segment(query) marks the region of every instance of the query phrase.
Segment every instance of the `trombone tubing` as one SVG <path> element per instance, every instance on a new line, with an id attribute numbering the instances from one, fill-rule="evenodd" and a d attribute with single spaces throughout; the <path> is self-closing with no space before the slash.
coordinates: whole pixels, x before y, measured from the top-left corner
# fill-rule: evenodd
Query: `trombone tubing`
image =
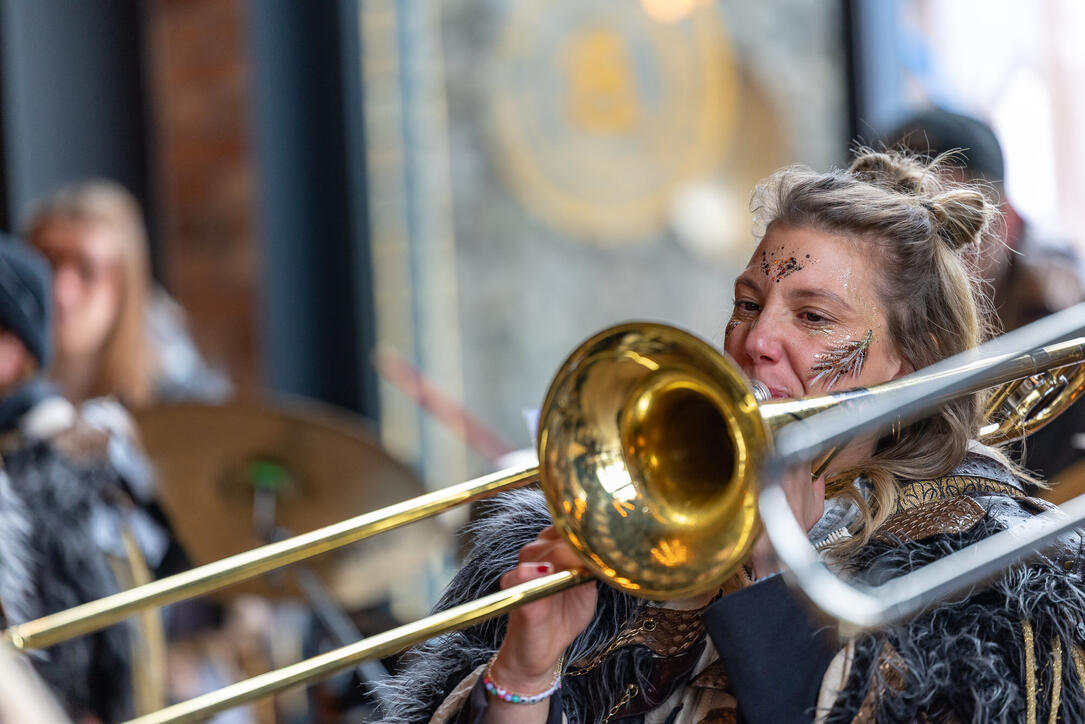
<path id="1" fill-rule="evenodd" d="M 17 648 L 24 649 L 45 648 L 61 641 L 106 627 L 146 608 L 163 605 L 204 594 L 431 516 L 456 506 L 536 482 L 539 470 L 535 465 L 498 472 L 411 499 L 316 530 L 223 559 L 156 581 L 9 628 L 4 634 Z M 1077 339 L 1006 359 L 999 368 L 1000 374 L 986 376 L 973 390 L 1047 369 L 1079 362 L 1085 357 L 1085 340 Z M 768 424 L 789 422 L 843 403 L 850 405 L 872 394 L 864 389 L 824 396 L 815 405 L 809 400 L 794 400 L 765 403 L 761 406 L 762 417 Z M 920 373 L 879 387 L 897 388 L 897 396 L 905 389 L 931 383 L 927 378 L 945 376 Z M 972 368 L 989 363 L 973 360 Z"/>
<path id="2" fill-rule="evenodd" d="M 317 680 L 362 661 L 386 656 L 439 635 L 462 629 L 506 612 L 514 608 L 592 580 L 591 574 L 576 570 L 563 570 L 460 605 L 320 655 L 225 687 L 132 720 L 126 724 L 171 724 L 201 721 L 218 712 L 299 684 Z"/>
<path id="3" fill-rule="evenodd" d="M 156 581 L 8 628 L 4 635 L 19 649 L 39 649 L 106 627 L 146 608 L 159 606 L 207 593 L 338 548 L 500 492 L 526 486 L 537 480 L 538 466 L 524 466 L 487 475 L 411 499 L 309 532 L 232 556 Z"/>
<path id="4" fill-rule="evenodd" d="M 459 606 L 318 656 L 223 688 L 133 720 L 130 724 L 172 724 L 202 720 L 213 714 L 303 683 L 314 681 L 363 661 L 392 654 L 433 637 L 476 624 L 526 603 L 566 589 L 588 579 L 585 573 L 573 571 L 562 571 Z M 977 375 L 974 368 L 992 366 L 988 360 L 957 367 L 947 375 L 925 375 L 921 373 L 891 386 L 896 396 L 916 394 L 925 388 L 944 386 L 948 378 L 965 374 L 971 379 L 954 385 L 954 394 L 980 389 L 1042 370 L 1080 362 L 1085 354 L 1085 340 L 1079 339 L 1054 345 L 1022 355 L 1007 355 L 998 365 L 998 370 Z M 807 412 L 806 407 L 823 412 L 822 404 L 802 406 L 799 400 L 779 403 L 766 403 L 762 410 L 774 410 L 766 417 L 780 420 Z M 847 397 L 840 406 L 859 405 L 877 405 L 882 393 L 859 392 L 857 398 Z M 804 409 L 791 410 L 797 404 Z M 841 582 L 831 589 L 838 591 Z"/>
<path id="5" fill-rule="evenodd" d="M 1060 511 L 1050 511 L 879 586 L 870 587 L 853 585 L 831 572 L 818 556 L 791 511 L 780 483 L 784 472 L 797 463 L 813 459 L 831 447 L 865 430 L 884 428 L 896 418 L 911 422 L 954 396 L 1015 367 L 1028 366 L 1022 357 L 1037 356 L 1037 365 L 1043 364 L 1051 348 L 1037 349 L 1043 344 L 1085 331 L 1085 303 L 1081 303 L 930 367 L 921 380 L 920 372 L 901 379 L 895 389 L 881 397 L 858 400 L 850 406 L 840 406 L 817 417 L 788 425 L 775 439 L 777 452 L 767 463 L 759 482 L 758 508 L 767 533 L 793 587 L 800 589 L 811 603 L 836 620 L 839 630 L 849 635 L 903 620 L 920 612 L 949 595 L 958 594 L 1016 564 L 1040 547 L 1085 521 L 1085 495 L 1064 503 Z M 1057 345 L 1071 356 L 1080 339 Z M 1036 350 L 1028 355 L 1015 356 L 1020 349 Z"/>

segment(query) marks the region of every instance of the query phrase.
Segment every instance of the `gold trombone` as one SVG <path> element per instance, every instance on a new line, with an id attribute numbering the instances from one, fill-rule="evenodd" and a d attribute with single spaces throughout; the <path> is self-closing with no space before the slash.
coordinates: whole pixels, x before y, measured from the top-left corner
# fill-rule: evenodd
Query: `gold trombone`
<path id="1" fill-rule="evenodd" d="M 141 723 L 191 721 L 372 658 L 388 655 L 441 633 L 456 630 L 596 577 L 633 594 L 653 599 L 680 598 L 720 585 L 745 559 L 761 528 L 757 512 L 759 471 L 772 452 L 772 436 L 783 426 L 836 408 L 896 393 L 927 381 L 921 373 L 870 388 L 784 401 L 762 401 L 737 366 L 706 343 L 687 333 L 660 324 L 640 323 L 617 326 L 595 335 L 575 350 L 557 372 L 540 413 L 539 466 L 498 472 L 7 629 L 6 636 L 17 649 L 40 648 L 105 627 L 140 610 L 203 594 L 433 515 L 460 504 L 538 482 L 548 500 L 555 524 L 582 557 L 587 572 L 563 571 L 177 705 L 135 720 Z M 995 397 L 1015 401 L 1014 423 L 985 431 L 988 442 L 1031 432 L 1065 409 L 1085 388 L 1085 341 L 1085 337 L 1005 359 L 1000 370 L 953 391 L 959 395 L 1006 383 Z M 1079 366 L 1069 375 L 1053 372 L 1074 364 Z"/>

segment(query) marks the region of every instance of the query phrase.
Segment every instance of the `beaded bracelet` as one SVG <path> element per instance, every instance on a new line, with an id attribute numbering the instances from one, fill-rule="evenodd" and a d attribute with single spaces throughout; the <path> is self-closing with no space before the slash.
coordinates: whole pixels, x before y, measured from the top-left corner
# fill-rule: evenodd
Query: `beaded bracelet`
<path id="1" fill-rule="evenodd" d="M 538 694 L 528 695 L 513 693 L 502 687 L 493 680 L 489 673 L 496 657 L 486 668 L 483 675 L 483 684 L 488 693 L 505 702 L 516 704 L 536 704 L 547 699 L 560 689 L 562 678 L 561 672 L 562 668 L 560 661 L 554 680 L 546 690 Z"/>

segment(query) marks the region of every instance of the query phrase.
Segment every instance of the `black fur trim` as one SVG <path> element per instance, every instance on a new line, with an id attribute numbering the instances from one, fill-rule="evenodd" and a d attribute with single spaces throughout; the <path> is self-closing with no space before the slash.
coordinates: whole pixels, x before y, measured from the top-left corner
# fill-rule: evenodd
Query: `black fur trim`
<path id="1" fill-rule="evenodd" d="M 385 711 L 383 722 L 426 722 L 455 685 L 493 655 L 503 637 L 508 617 L 502 616 L 466 630 L 449 634 L 416 647 L 405 655 L 403 671 L 386 685 L 390 700 Z M 544 499 L 537 489 L 508 492 L 489 501 L 476 522 L 467 530 L 475 543 L 465 562 L 434 610 L 442 610 L 499 590 L 499 577 L 516 564 L 518 551 L 551 522 Z M 634 646 L 620 649 L 587 675 L 565 678 L 562 699 L 566 716 L 572 722 L 599 722 L 610 708 L 621 699 L 629 683 L 636 683 L 644 691 L 655 656 L 646 647 Z M 584 659 L 611 641 L 626 622 L 632 620 L 645 603 L 600 583 L 597 615 L 567 652 L 567 663 Z"/>
<path id="2" fill-rule="evenodd" d="M 0 478 L 0 601 L 9 624 L 19 623 L 114 593 L 119 589 L 107 559 L 95 543 L 92 528 L 95 515 L 105 506 L 117 479 L 105 461 L 76 462 L 57 452 L 50 443 L 40 442 L 6 456 Z M 104 630 L 64 642 L 30 656 L 37 671 L 72 718 L 78 720 L 91 713 L 107 723 L 132 717 L 131 654 L 128 624 L 117 624 Z"/>
<path id="3" fill-rule="evenodd" d="M 1070 647 L 1085 642 L 1085 586 L 1080 575 L 1043 561 L 1015 567 L 986 588 L 944 603 L 908 623 L 858 639 L 848 683 L 832 709 L 828 722 L 851 722 L 872 685 L 880 692 L 876 721 L 880 722 L 951 721 L 970 722 L 1025 721 L 1027 702 L 1023 621 L 1029 621 L 1033 631 L 1037 721 L 1048 721 L 1052 695 L 1052 642 L 1056 636 L 1062 641 L 1060 721 L 1085 722 L 1085 695 L 1075 670 Z M 989 517 L 964 534 L 934 536 L 921 541 L 874 541 L 849 562 L 859 578 L 874 585 L 936 560 L 1001 530 L 1003 526 Z M 887 641 L 903 659 L 905 685 L 899 692 L 888 686 L 878 672 L 878 658 Z"/>

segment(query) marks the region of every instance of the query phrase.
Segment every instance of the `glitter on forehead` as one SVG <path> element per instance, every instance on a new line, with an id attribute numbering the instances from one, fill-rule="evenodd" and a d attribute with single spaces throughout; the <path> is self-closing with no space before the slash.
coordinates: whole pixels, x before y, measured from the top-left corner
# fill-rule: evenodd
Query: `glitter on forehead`
<path id="1" fill-rule="evenodd" d="M 775 251 L 761 251 L 760 269 L 764 275 L 771 278 L 777 283 L 794 273 L 803 269 L 805 263 L 810 263 L 810 257 L 808 253 L 802 262 L 793 254 L 788 254 L 782 245 Z"/>
<path id="2" fill-rule="evenodd" d="M 841 378 L 856 377 L 861 374 L 867 352 L 873 339 L 873 330 L 868 330 L 862 339 L 856 340 L 848 340 L 834 346 L 826 352 L 815 355 L 817 361 L 811 368 L 812 377 L 811 385 L 823 379 L 826 379 L 825 390 L 831 390 Z"/>
<path id="3" fill-rule="evenodd" d="M 851 284 L 852 274 L 853 273 L 852 269 L 849 265 L 841 274 L 838 278 L 840 282 L 842 287 L 846 290 L 850 288 Z"/>

